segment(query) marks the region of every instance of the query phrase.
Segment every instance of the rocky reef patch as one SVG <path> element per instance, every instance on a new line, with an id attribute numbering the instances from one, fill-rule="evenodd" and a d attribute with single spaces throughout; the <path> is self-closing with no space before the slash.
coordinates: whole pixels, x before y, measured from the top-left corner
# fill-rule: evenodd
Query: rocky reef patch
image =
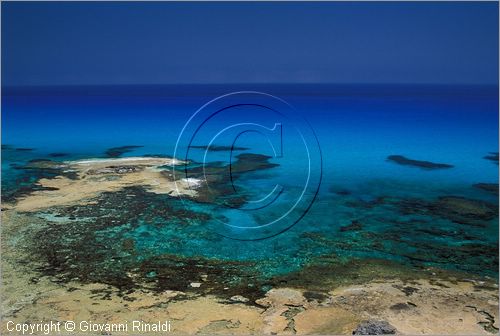
<path id="1" fill-rule="evenodd" d="M 199 256 L 181 256 L 155 249 L 151 249 L 141 246 L 141 241 L 148 241 L 147 233 L 137 235 L 132 232 L 141 232 L 141 226 L 160 226 L 164 231 L 166 225 L 173 234 L 164 236 L 166 246 L 183 242 L 174 232 L 187 225 L 199 225 L 210 218 L 210 214 L 195 213 L 186 209 L 179 201 L 168 196 L 151 193 L 140 187 L 128 187 L 120 191 L 103 193 L 90 204 L 50 208 L 51 218 L 44 227 L 32 235 L 33 254 L 32 258 L 42 265 L 36 269 L 39 273 L 39 277 L 46 276 L 56 283 L 68 283 L 74 281 L 85 283 L 101 283 L 111 285 L 119 289 L 124 294 L 141 288 L 159 292 L 167 290 L 184 291 L 195 289 L 198 294 L 220 294 L 228 298 L 242 292 L 246 297 L 254 298 L 259 290 L 257 284 L 255 289 L 248 285 L 255 276 L 250 270 L 249 263 L 209 259 Z M 47 212 L 38 214 L 47 219 Z"/>
<path id="2" fill-rule="evenodd" d="M 498 165 L 499 163 L 499 153 L 497 152 L 490 152 L 489 154 L 483 157 L 485 159 L 491 161 L 496 164 Z"/>
<path id="3" fill-rule="evenodd" d="M 498 205 L 485 201 L 456 196 L 443 196 L 433 201 L 428 201 L 417 199 L 407 199 L 399 202 L 400 211 L 405 214 L 426 214 L 447 219 L 453 222 L 466 225 L 479 226 L 485 226 L 487 221 L 495 219 L 498 215 Z"/>
<path id="4" fill-rule="evenodd" d="M 120 157 L 124 154 L 131 152 L 139 148 L 141 148 L 144 146 L 136 145 L 127 145 L 125 146 L 113 147 L 106 150 L 105 152 L 105 156 L 109 158 L 116 158 Z"/>
<path id="5" fill-rule="evenodd" d="M 268 161 L 272 158 L 266 155 L 250 153 L 236 155 L 234 162 L 227 164 L 212 163 L 212 164 L 199 165 L 192 167 L 186 167 L 185 172 L 178 172 L 176 178 L 202 180 L 207 182 L 199 185 L 197 189 L 198 194 L 194 201 L 215 204 L 237 208 L 243 206 L 246 202 L 246 198 L 236 191 L 235 182 L 244 174 L 257 171 L 266 170 L 280 165 Z"/>
<path id="6" fill-rule="evenodd" d="M 418 160 L 410 159 L 404 156 L 400 155 L 391 155 L 387 157 L 387 160 L 396 163 L 400 165 L 411 166 L 420 168 L 428 170 L 440 169 L 453 168 L 454 166 L 449 164 L 439 163 L 434 163 L 434 162 Z"/>
<path id="7" fill-rule="evenodd" d="M 477 183 L 472 186 L 478 189 L 479 189 L 497 196 L 499 195 L 499 187 L 498 183 Z"/>

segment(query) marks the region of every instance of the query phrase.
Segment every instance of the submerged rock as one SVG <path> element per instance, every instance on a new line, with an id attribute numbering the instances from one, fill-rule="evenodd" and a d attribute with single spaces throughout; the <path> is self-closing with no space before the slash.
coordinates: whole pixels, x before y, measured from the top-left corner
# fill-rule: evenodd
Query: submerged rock
<path id="1" fill-rule="evenodd" d="M 56 153 L 51 153 L 47 156 L 52 157 L 62 157 L 69 156 L 69 154 L 67 153 L 54 152 Z"/>
<path id="2" fill-rule="evenodd" d="M 449 212 L 457 216 L 461 217 L 465 217 L 475 219 L 489 220 L 495 218 L 498 213 L 498 207 L 493 204 L 484 201 L 455 196 L 446 196 L 442 197 L 439 197 L 438 201 L 435 204 L 436 210 L 441 211 Z"/>
<path id="3" fill-rule="evenodd" d="M 171 158 L 171 156 L 164 154 L 153 154 L 150 153 L 142 155 L 142 157 L 146 157 L 159 158 Z"/>
<path id="4" fill-rule="evenodd" d="M 19 169 L 58 169 L 65 168 L 68 166 L 63 163 L 41 158 L 43 159 L 33 159 L 29 161 L 26 165 L 19 167 Z"/>
<path id="5" fill-rule="evenodd" d="M 191 145 L 190 148 L 197 149 L 201 149 L 214 152 L 227 151 L 240 151 L 247 150 L 250 148 L 244 147 L 231 146 L 211 145 L 212 146 L 204 145 Z"/>
<path id="6" fill-rule="evenodd" d="M 363 228 L 362 224 L 358 221 L 357 220 L 353 220 L 352 222 L 351 220 L 351 224 L 345 226 L 341 226 L 340 229 L 341 232 L 352 231 L 358 231 L 363 229 Z"/>
<path id="7" fill-rule="evenodd" d="M 474 187 L 482 190 L 493 194 L 498 195 L 499 191 L 499 185 L 496 183 L 478 183 L 473 185 L 473 187 Z"/>
<path id="8" fill-rule="evenodd" d="M 394 334 L 398 331 L 391 325 L 387 321 L 368 320 L 360 323 L 357 328 L 353 331 L 352 335 L 379 335 Z"/>
<path id="9" fill-rule="evenodd" d="M 465 243 L 449 245 L 416 240 L 414 241 L 407 241 L 404 243 L 416 249 L 414 252 L 406 252 L 400 253 L 405 257 L 409 258 L 414 265 L 423 265 L 426 263 L 433 263 L 445 266 L 453 265 L 453 267 L 459 270 L 480 274 L 488 271 L 492 275 L 497 274 L 498 270 L 498 245 L 494 243 L 483 242 L 479 243 Z"/>
<path id="10" fill-rule="evenodd" d="M 75 172 L 67 169 L 67 165 L 46 159 L 34 159 L 29 161 L 24 165 L 16 165 L 12 167 L 20 172 L 13 181 L 3 182 L 2 185 L 2 202 L 9 203 L 15 203 L 20 199 L 36 191 L 50 191 L 57 190 L 57 188 L 41 185 L 38 180 L 45 179 L 50 179 L 59 176 L 63 176 L 73 180 L 78 178 Z"/>
<path id="11" fill-rule="evenodd" d="M 271 168 L 280 166 L 277 164 L 268 162 L 272 157 L 267 155 L 248 153 L 244 154 L 240 154 L 236 156 L 237 161 L 231 165 L 232 174 L 239 174 L 247 172 L 254 171 Z"/>
<path id="12" fill-rule="evenodd" d="M 489 160 L 497 164 L 498 166 L 499 162 L 499 153 L 497 152 L 490 152 L 489 154 L 483 157 L 484 159 Z"/>
<path id="13" fill-rule="evenodd" d="M 343 189 L 341 190 L 332 190 L 330 191 L 338 195 L 342 196 L 346 196 L 351 195 L 351 192 L 349 190 Z"/>
<path id="14" fill-rule="evenodd" d="M 477 220 L 475 219 L 484 220 L 490 220 L 495 218 L 498 214 L 498 206 L 491 203 L 479 200 L 469 199 L 463 197 L 449 196 L 440 197 L 434 206 L 436 212 L 447 214 L 452 217 L 454 221 L 467 223 L 468 219 Z"/>
<path id="15" fill-rule="evenodd" d="M 417 199 L 410 199 L 399 202 L 401 212 L 405 214 L 425 214 L 444 218 L 456 223 L 477 226 L 485 226 L 487 221 L 491 220 L 498 216 L 498 206 L 489 202 L 457 196 L 443 196 L 434 201 L 429 201 Z"/>
<path id="16" fill-rule="evenodd" d="M 399 155 L 391 155 L 387 157 L 388 160 L 396 163 L 402 165 L 412 166 L 430 170 L 435 169 L 442 169 L 455 167 L 453 165 L 441 163 L 436 163 L 428 161 L 423 161 L 406 158 L 405 156 Z"/>
<path id="17" fill-rule="evenodd" d="M 133 145 L 126 145 L 128 146 L 113 147 L 106 150 L 105 155 L 110 158 L 115 158 L 119 157 L 124 154 L 132 151 L 143 146 Z"/>
<path id="18" fill-rule="evenodd" d="M 389 199 L 385 196 L 379 196 L 370 200 L 358 199 L 350 199 L 349 201 L 345 202 L 345 206 L 346 205 L 353 208 L 364 209 L 371 209 L 385 204 L 391 201 L 390 199 Z"/>
<path id="19" fill-rule="evenodd" d="M 206 183 L 200 184 L 197 188 L 197 196 L 193 201 L 204 203 L 213 203 L 226 206 L 227 207 L 238 208 L 244 205 L 247 201 L 246 197 L 237 192 L 233 182 L 246 173 L 273 168 L 280 165 L 269 162 L 270 156 L 250 153 L 246 153 L 235 156 L 236 160 L 230 164 L 225 165 L 221 165 L 220 162 L 209 163 L 202 166 L 197 166 L 186 169 L 185 172 L 176 172 L 175 179 L 205 179 Z"/>

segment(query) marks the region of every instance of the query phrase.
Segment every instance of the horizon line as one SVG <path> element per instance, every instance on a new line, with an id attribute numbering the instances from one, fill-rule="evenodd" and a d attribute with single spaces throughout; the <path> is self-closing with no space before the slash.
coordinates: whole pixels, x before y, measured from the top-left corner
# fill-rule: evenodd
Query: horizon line
<path id="1" fill-rule="evenodd" d="M 443 83 L 421 82 L 411 83 L 413 82 L 390 82 L 386 83 L 382 82 L 231 82 L 227 83 L 221 82 L 202 83 L 190 82 L 188 83 L 113 83 L 99 84 L 95 83 L 69 84 L 22 84 L 8 85 L 2 84 L 1 89 L 27 88 L 60 87 L 87 87 L 120 86 L 219 86 L 242 85 L 315 85 L 329 85 L 352 86 L 364 85 L 383 86 L 483 86 L 498 87 L 500 82 L 494 83 Z"/>

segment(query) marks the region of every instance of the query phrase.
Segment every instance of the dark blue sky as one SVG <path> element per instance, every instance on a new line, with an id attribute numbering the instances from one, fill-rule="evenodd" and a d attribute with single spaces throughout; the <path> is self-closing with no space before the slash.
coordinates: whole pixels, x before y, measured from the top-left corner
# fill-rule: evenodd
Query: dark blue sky
<path id="1" fill-rule="evenodd" d="M 348 3 L 339 2 L 291 3 L 226 3 L 89 2 L 65 3 L 2 2 L 2 85 L 106 84 L 271 82 L 390 83 L 418 83 L 487 84 L 498 83 L 498 2 Z"/>

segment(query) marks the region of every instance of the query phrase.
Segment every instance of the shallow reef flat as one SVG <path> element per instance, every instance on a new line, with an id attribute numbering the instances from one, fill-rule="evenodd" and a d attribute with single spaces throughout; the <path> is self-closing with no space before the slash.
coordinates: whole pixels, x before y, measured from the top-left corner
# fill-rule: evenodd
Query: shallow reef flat
<path id="1" fill-rule="evenodd" d="M 51 170 L 62 175 L 39 179 L 36 184 L 39 189 L 17 200 L 15 207 L 18 211 L 34 211 L 40 209 L 88 201 L 103 192 L 114 192 L 128 186 L 143 186 L 154 193 L 194 196 L 195 192 L 192 187 L 193 181 L 181 180 L 174 182 L 172 169 L 173 165 L 183 165 L 187 162 L 169 158 L 133 157 L 126 158 L 98 159 L 59 162 L 48 160 L 36 160 L 29 162 L 25 169 L 40 170 Z M 160 168 L 170 167 L 170 171 L 166 169 L 158 169 Z"/>
<path id="2" fill-rule="evenodd" d="M 38 159 L 29 161 L 26 165 L 16 168 L 31 172 L 36 176 L 41 176 L 31 185 L 15 192 L 9 197 L 4 197 L 4 208 L 9 208 L 13 203 L 18 211 L 33 211 L 48 208 L 79 203 L 86 204 L 102 193 L 119 191 L 124 188 L 134 186 L 143 187 L 148 191 L 158 194 L 167 194 L 173 197 L 181 197 L 191 198 L 206 202 L 214 202 L 223 196 L 223 202 L 238 207 L 245 201 L 236 195 L 232 183 L 232 179 L 236 179 L 243 174 L 254 171 L 272 168 L 279 165 L 268 162 L 270 156 L 249 153 L 237 155 L 237 159 L 231 166 L 214 164 L 203 167 L 197 165 L 187 168 L 179 168 L 174 172 L 174 166 L 185 167 L 189 162 L 167 157 L 135 157 L 92 159 L 59 162 L 46 159 Z M 213 188 L 207 187 L 209 182 Z"/>

